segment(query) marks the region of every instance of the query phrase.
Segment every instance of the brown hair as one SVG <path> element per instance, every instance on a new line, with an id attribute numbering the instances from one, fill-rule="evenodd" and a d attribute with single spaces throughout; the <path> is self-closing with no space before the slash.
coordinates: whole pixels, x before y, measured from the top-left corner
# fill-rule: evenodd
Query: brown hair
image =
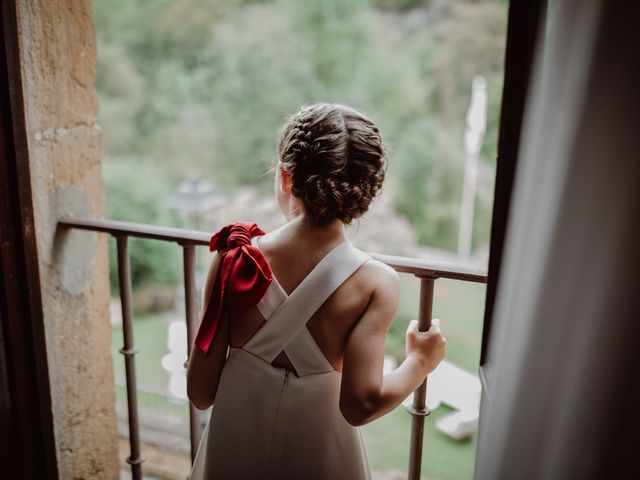
<path id="1" fill-rule="evenodd" d="M 338 104 L 316 104 L 303 107 L 286 122 L 280 135 L 278 146 L 279 156 L 283 169 L 292 176 L 292 194 L 301 199 L 309 217 L 314 224 L 323 225 L 334 219 L 338 219 L 347 224 L 367 211 L 372 200 L 380 190 L 385 176 L 386 152 L 379 130 L 365 115 L 352 108 Z"/>

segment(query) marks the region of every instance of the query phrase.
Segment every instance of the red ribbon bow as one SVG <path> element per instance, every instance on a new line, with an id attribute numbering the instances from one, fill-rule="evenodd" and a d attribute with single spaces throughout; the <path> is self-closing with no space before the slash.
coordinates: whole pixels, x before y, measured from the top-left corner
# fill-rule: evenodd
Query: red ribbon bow
<path id="1" fill-rule="evenodd" d="M 226 225 L 212 236 L 209 247 L 211 251 L 221 251 L 221 257 L 217 274 L 209 301 L 206 307 L 196 336 L 195 343 L 204 353 L 208 354 L 222 315 L 230 311 L 242 311 L 257 305 L 268 288 L 272 278 L 272 272 L 262 252 L 251 245 L 250 239 L 255 236 L 264 235 L 264 232 L 254 223 L 238 222 L 233 224 Z"/>

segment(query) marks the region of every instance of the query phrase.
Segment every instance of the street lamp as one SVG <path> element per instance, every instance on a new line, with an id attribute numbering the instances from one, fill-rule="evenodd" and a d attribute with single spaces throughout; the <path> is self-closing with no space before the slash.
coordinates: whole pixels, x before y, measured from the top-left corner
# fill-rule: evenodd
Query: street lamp
<path id="1" fill-rule="evenodd" d="M 185 219 L 187 224 L 190 228 L 199 229 L 201 218 L 225 203 L 225 196 L 211 183 L 199 176 L 192 175 L 180 182 L 176 191 L 167 201 L 168 206 L 180 212 Z M 192 225 L 189 225 L 189 220 L 192 220 Z"/>
<path id="2" fill-rule="evenodd" d="M 179 183 L 176 192 L 167 199 L 166 203 L 167 207 L 177 210 L 181 215 L 187 227 L 197 230 L 201 228 L 202 219 L 207 220 L 210 213 L 225 203 L 225 196 L 215 188 L 213 184 L 198 176 L 192 175 Z M 167 345 L 170 352 L 162 358 L 162 365 L 168 373 L 170 378 L 168 388 L 171 397 L 179 401 L 186 401 L 186 380 L 184 363 L 189 347 L 187 338 L 186 323 L 183 318 L 174 320 L 169 326 L 167 333 Z M 196 255 L 195 270 L 195 280 L 198 290 L 203 286 L 205 273 L 200 267 L 200 263 Z M 178 299 L 182 298 L 178 305 L 184 305 L 184 292 L 182 288 L 178 288 Z M 197 295 L 198 300 L 202 295 Z"/>
<path id="3" fill-rule="evenodd" d="M 197 175 L 191 175 L 180 182 L 175 193 L 168 198 L 166 202 L 168 207 L 178 211 L 181 215 L 187 227 L 197 230 L 201 228 L 202 220 L 206 223 L 213 211 L 226 203 L 226 197 L 210 182 Z M 195 275 L 196 277 L 196 285 L 199 286 L 203 284 L 205 274 L 201 267 L 201 263 L 196 255 Z"/>

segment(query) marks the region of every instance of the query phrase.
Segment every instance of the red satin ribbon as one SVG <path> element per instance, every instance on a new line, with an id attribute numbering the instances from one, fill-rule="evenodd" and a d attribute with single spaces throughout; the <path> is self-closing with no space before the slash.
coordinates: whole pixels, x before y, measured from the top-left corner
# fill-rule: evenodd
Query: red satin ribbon
<path id="1" fill-rule="evenodd" d="M 227 225 L 214 234 L 210 241 L 210 251 L 220 251 L 221 259 L 211 295 L 202 317 L 199 329 L 196 336 L 195 343 L 204 353 L 208 354 L 220 321 L 223 315 L 230 311 L 239 312 L 257 305 L 268 288 L 272 278 L 272 272 L 262 252 L 251 245 L 250 239 L 255 236 L 264 235 L 264 232 L 254 223 L 239 222 Z"/>

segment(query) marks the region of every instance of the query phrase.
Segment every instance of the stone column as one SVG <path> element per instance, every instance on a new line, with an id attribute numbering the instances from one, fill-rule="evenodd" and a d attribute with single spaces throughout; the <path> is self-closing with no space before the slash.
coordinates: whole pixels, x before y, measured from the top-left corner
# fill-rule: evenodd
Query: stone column
<path id="1" fill-rule="evenodd" d="M 66 213 L 101 218 L 104 213 L 104 192 L 101 168 L 101 133 L 96 121 L 98 102 L 95 86 L 96 70 L 96 40 L 90 0 L 17 0 L 17 16 L 20 62 L 40 278 L 51 392 L 57 459 L 61 479 L 118 478 L 117 429 L 110 344 L 108 255 L 106 236 L 87 232 L 64 232 L 56 228 L 58 217 Z"/>

